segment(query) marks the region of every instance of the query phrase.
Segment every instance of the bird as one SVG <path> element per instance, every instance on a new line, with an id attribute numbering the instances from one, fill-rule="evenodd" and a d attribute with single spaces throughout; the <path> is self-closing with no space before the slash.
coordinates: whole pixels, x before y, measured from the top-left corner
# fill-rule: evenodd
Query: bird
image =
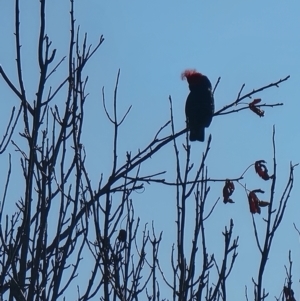
<path id="1" fill-rule="evenodd" d="M 205 139 L 205 128 L 209 127 L 211 123 L 214 112 L 214 98 L 212 90 L 212 86 L 210 81 L 208 77 L 198 72 L 194 69 L 189 69 L 184 71 L 181 75 L 182 80 L 186 79 L 189 85 L 190 92 L 187 98 L 185 108 L 187 127 L 190 133 L 189 138 L 190 141 L 198 141 L 203 142 Z"/>

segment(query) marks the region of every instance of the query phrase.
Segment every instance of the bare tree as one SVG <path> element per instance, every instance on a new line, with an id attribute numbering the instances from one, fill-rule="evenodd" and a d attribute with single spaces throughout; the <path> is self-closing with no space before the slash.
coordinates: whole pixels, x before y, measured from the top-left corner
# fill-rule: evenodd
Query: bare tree
<path id="1" fill-rule="evenodd" d="M 113 99 L 109 106 L 102 89 L 103 108 L 113 128 L 113 155 L 110 174 L 106 180 L 102 175 L 94 188 L 86 166 L 86 152 L 82 140 L 82 133 L 86 102 L 88 77 L 85 73 L 85 68 L 104 41 L 102 35 L 94 48 L 88 43 L 87 34 L 82 35 L 75 23 L 74 0 L 70 0 L 70 28 L 69 51 L 65 57 L 57 58 L 56 51 L 46 31 L 46 0 L 40 0 L 40 26 L 37 44 L 39 75 L 34 101 L 25 91 L 26 78 L 22 66 L 23 58 L 21 48 L 22 43 L 19 0 L 15 0 L 15 43 L 17 82 L 11 79 L 1 65 L 0 72 L 2 79 L 18 101 L 18 111 L 13 107 L 0 147 L 2 155 L 11 142 L 19 155 L 24 184 L 23 194 L 16 204 L 15 213 L 11 215 L 5 214 L 4 205 L 9 195 L 11 179 L 11 155 L 9 155 L 9 167 L 0 209 L 0 265 L 1 269 L 0 284 L 1 300 L 67 300 L 70 290 L 77 284 L 77 300 L 140 300 L 144 298 L 151 300 L 161 300 L 161 285 L 171 288 L 171 300 L 227 300 L 227 279 L 230 275 L 237 257 L 238 237 L 234 236 L 234 221 L 230 219 L 223 232 L 223 256 L 221 262 L 216 259 L 214 252 L 209 251 L 206 242 L 206 220 L 212 218 L 219 199 L 209 202 L 211 185 L 215 182 L 224 182 L 224 203 L 231 202 L 230 196 L 234 190 L 234 182 L 239 183 L 244 174 L 237 178 L 211 179 L 206 163 L 211 145 L 210 136 L 200 162 L 194 164 L 191 160 L 191 146 L 187 138 L 182 148 L 178 146 L 178 137 L 187 133 L 186 129 L 175 132 L 171 96 L 170 101 L 170 118 L 157 131 L 148 144 L 135 153 L 127 152 L 122 163 L 118 159 L 119 130 L 132 107 L 118 120 L 117 97 L 120 70 L 117 75 Z M 176 192 L 176 240 L 171 251 L 171 267 L 173 279 L 166 277 L 159 259 L 159 250 L 163 235 L 142 222 L 136 215 L 132 194 L 136 191 L 143 191 L 148 183 L 173 187 Z M 294 166 L 291 164 L 288 182 L 277 207 L 275 207 L 274 196 L 276 181 L 275 130 L 273 139 L 274 157 L 274 174 L 271 180 L 270 196 L 264 241 L 260 243 L 254 218 L 253 224 L 257 245 L 261 253 L 261 259 L 257 280 L 253 280 L 255 291 L 255 300 L 265 300 L 268 295 L 263 286 L 263 277 L 273 238 L 283 218 L 294 180 L 293 175 Z M 263 90 L 278 86 L 290 77 L 282 79 L 242 95 L 244 84 L 233 102 L 216 111 L 214 117 L 250 109 L 261 117 L 264 113 L 262 109 L 283 104 L 261 104 L 259 98 L 246 104 L 241 102 L 250 98 Z M 174 182 L 160 178 L 163 172 L 141 174 L 142 165 L 168 144 L 173 144 L 176 174 Z M 78 285 L 76 278 L 87 258 L 94 260 L 86 283 Z M 194 209 L 192 242 L 186 240 L 187 207 L 192 204 Z M 51 80 L 58 68 L 65 68 L 65 77 L 57 86 L 52 86 Z M 15 130 L 18 124 L 22 124 L 23 131 L 17 134 Z M 289 270 L 287 288 L 291 290 L 291 274 Z M 168 135 L 162 135 L 164 129 L 170 130 Z M 179 155 L 183 151 L 185 160 Z"/>

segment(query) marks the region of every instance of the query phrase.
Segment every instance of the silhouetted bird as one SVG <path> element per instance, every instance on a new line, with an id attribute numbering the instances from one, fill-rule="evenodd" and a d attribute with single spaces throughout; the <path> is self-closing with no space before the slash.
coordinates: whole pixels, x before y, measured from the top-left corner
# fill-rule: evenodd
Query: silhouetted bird
<path id="1" fill-rule="evenodd" d="M 186 78 L 189 85 L 190 92 L 187 98 L 186 103 L 185 110 L 187 122 L 187 126 L 190 132 L 190 136 L 189 137 L 190 141 L 194 141 L 198 140 L 203 142 L 205 138 L 205 127 L 209 127 L 211 123 L 214 112 L 214 100 L 212 91 L 212 87 L 211 83 L 208 78 L 195 70 L 187 70 L 182 73 L 182 79 Z"/>
<path id="2" fill-rule="evenodd" d="M 120 242 L 126 242 L 127 234 L 126 230 L 122 229 L 119 231 L 118 237 L 117 237 Z"/>

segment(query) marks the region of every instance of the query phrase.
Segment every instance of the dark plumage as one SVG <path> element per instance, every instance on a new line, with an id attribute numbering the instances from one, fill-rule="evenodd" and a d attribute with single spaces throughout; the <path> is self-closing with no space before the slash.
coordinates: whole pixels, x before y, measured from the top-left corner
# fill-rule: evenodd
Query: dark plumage
<path id="1" fill-rule="evenodd" d="M 187 70 L 182 73 L 182 79 L 187 79 L 189 86 L 190 92 L 187 98 L 186 102 L 185 111 L 187 122 L 187 126 L 190 132 L 190 141 L 204 141 L 205 137 L 205 127 L 209 127 L 214 113 L 214 100 L 212 92 L 212 86 L 208 78 L 195 70 Z"/>

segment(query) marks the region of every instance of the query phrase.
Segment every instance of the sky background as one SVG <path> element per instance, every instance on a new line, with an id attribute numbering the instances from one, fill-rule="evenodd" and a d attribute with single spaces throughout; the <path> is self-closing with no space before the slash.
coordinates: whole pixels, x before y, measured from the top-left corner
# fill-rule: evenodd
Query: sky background
<path id="1" fill-rule="evenodd" d="M 290 75 L 290 80 L 255 95 L 265 103 L 271 104 L 283 102 L 285 106 L 265 109 L 265 117 L 260 118 L 249 110 L 214 118 L 210 128 L 206 130 L 206 137 L 212 133 L 212 144 L 207 161 L 211 178 L 225 179 L 239 177 L 249 165 L 260 159 L 266 160 L 271 174 L 273 160 L 272 137 L 273 124 L 276 128 L 276 147 L 278 178 L 275 203 L 276 205 L 288 178 L 289 164 L 300 162 L 299 128 L 300 38 L 300 1 L 180 1 L 104 1 L 75 1 L 76 24 L 80 26 L 81 36 L 88 31 L 88 42 L 96 45 L 102 33 L 106 40 L 85 69 L 89 78 L 83 141 L 88 155 L 87 166 L 95 189 L 101 173 L 108 177 L 111 166 L 110 160 L 112 153 L 112 126 L 106 118 L 102 105 L 101 90 L 105 86 L 107 105 L 112 110 L 112 99 L 118 68 L 121 70 L 118 94 L 118 110 L 121 117 L 132 104 L 132 109 L 120 131 L 119 148 L 119 158 L 120 166 L 126 159 L 125 153 L 130 150 L 134 153 L 148 144 L 162 125 L 169 120 L 169 94 L 172 98 L 176 132 L 185 128 L 184 105 L 189 91 L 187 83 L 180 78 L 181 72 L 188 68 L 194 68 L 208 76 L 214 86 L 220 76 L 221 80 L 215 94 L 216 111 L 235 100 L 242 84 L 246 93 Z M 232 217 L 235 225 L 234 234 L 239 236 L 238 258 L 228 281 L 228 300 L 243 300 L 246 284 L 252 300 L 252 278 L 257 276 L 259 254 L 256 244 L 247 200 L 243 188 L 237 184 L 233 198 L 237 203 L 224 205 L 220 200 L 213 215 L 208 221 L 206 227 L 209 241 L 208 251 L 220 259 L 223 251 L 222 231 Z M 294 290 L 298 299 L 300 294 L 299 280 L 300 276 L 299 238 L 293 227 L 293 221 L 300 229 L 299 208 L 299 187 L 300 175 L 298 167 L 295 171 L 295 183 L 282 224 L 276 235 L 267 267 L 264 285 L 270 293 L 270 300 L 279 295 L 285 279 L 284 265 L 288 263 L 288 250 L 291 249 L 294 263 Z M 163 231 L 163 241 L 160 252 L 160 259 L 168 275 L 171 247 L 175 240 L 175 190 L 161 185 L 150 184 L 142 194 L 136 193 L 133 199 L 137 216 L 140 216 L 142 224 L 153 221 L 157 232 Z M 38 73 L 36 42 L 38 38 L 39 22 L 37 1 L 21 2 L 21 22 L 23 65 L 27 95 L 33 100 L 36 92 Z M 53 0 L 47 6 L 47 33 L 57 51 L 56 61 L 68 54 L 69 29 L 69 1 Z M 0 63 L 12 80 L 16 80 L 14 44 L 14 12 L 13 1 L 0 0 Z M 152 158 L 142 169 L 143 174 L 166 171 L 165 179 L 175 181 L 175 160 L 171 143 Z M 1 114 L 0 130 L 4 131 L 12 105 L 18 105 L 18 100 L 0 79 Z M 252 167 L 241 182 L 251 189 L 261 188 L 266 191 L 262 198 L 267 201 L 270 194 L 270 183 L 259 179 Z M 12 201 L 5 205 L 8 212 L 16 210 L 14 204 L 22 195 L 22 190 L 18 190 L 22 176 L 14 173 L 14 187 L 10 192 Z M 217 198 L 222 196 L 223 183 L 212 183 L 208 204 L 213 204 Z M 207 143 L 192 143 L 192 160 L 198 163 Z M 53 86 L 66 77 L 66 63 L 52 79 Z M 262 214 L 255 216 L 258 226 L 258 232 L 263 232 L 266 209 L 262 207 Z M 19 155 L 10 144 L 8 151 L 13 154 L 14 167 L 19 164 Z M 0 158 L 1 169 L 7 171 L 8 154 L 4 153 Z M 171 292 L 161 284 L 161 296 L 171 298 Z M 182 135 L 177 141 L 181 151 L 185 139 Z M 0 178 L 3 188 L 6 171 Z M 191 206 L 190 227 L 193 221 L 193 210 Z M 170 133 L 169 128 L 163 131 L 164 136 Z M 13 139 L 20 141 L 16 131 Z M 89 277 L 88 270 L 83 277 Z"/>

